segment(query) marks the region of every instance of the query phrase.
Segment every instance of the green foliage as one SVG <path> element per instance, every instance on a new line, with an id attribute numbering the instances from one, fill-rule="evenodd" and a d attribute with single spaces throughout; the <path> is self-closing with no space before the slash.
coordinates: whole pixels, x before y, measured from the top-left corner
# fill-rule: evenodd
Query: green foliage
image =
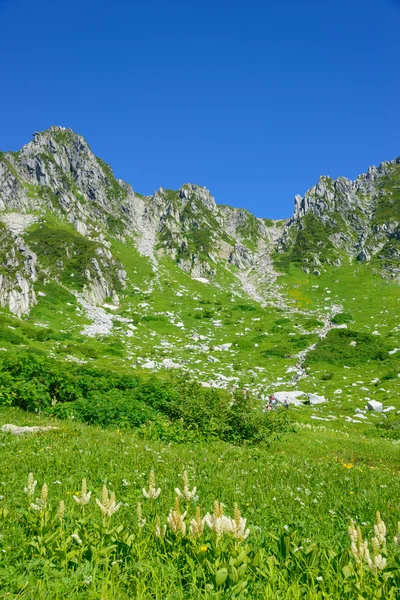
<path id="1" fill-rule="evenodd" d="M 73 599 L 98 598 L 123 600 L 165 598 L 222 599 L 247 598 L 261 600 L 277 598 L 351 600 L 355 598 L 397 600 L 400 588 L 400 548 L 393 542 L 400 510 L 393 501 L 399 489 L 399 476 L 379 461 L 395 457 L 396 448 L 385 440 L 363 439 L 360 445 L 342 435 L 336 438 L 310 430 L 290 439 L 290 432 L 267 448 L 232 446 L 211 440 L 193 445 L 162 444 L 123 432 L 84 426 L 72 420 L 57 424 L 61 429 L 33 436 L 5 436 L 2 440 L 0 527 L 2 556 L 0 568 L 2 595 L 27 600 L 68 597 Z M 362 523 L 364 539 L 372 539 L 376 508 L 381 508 L 387 531 L 387 545 L 380 551 L 387 561 L 387 567 L 375 573 L 354 561 L 346 532 L 351 515 Z M 1 409 L 3 422 L 19 422 L 23 417 L 14 409 Z M 221 524 L 213 529 L 212 523 L 222 512 L 225 522 L 242 525 L 236 534 Z M 149 473 L 153 469 L 156 498 L 146 499 L 141 489 L 149 490 Z M 347 452 L 356 460 L 375 459 L 373 471 L 361 463 L 349 465 Z M 196 497 L 177 500 L 175 488 L 185 489 Z M 105 497 L 113 510 L 105 510 Z M 199 532 L 191 525 L 200 522 Z M 210 516 L 203 524 L 206 510 Z"/>
<path id="2" fill-rule="evenodd" d="M 275 322 L 276 325 L 284 325 L 292 323 L 290 322 L 292 321 L 288 318 L 285 317 L 281 317 L 275 320 Z"/>
<path id="3" fill-rule="evenodd" d="M 151 420 L 157 419 L 157 413 L 143 402 L 135 398 L 133 394 L 124 390 L 113 389 L 104 393 L 95 392 L 85 399 L 77 399 L 76 401 L 57 405 L 52 408 L 52 413 L 60 418 L 71 418 L 72 416 L 76 419 L 87 423 L 102 426 L 111 426 L 123 428 L 126 427 L 139 427 Z"/>
<path id="4" fill-rule="evenodd" d="M 46 408 L 50 408 L 52 404 L 70 402 L 95 393 L 105 393 L 115 389 L 120 390 L 132 390 L 138 383 L 137 378 L 132 375 L 126 375 L 106 370 L 101 370 L 88 366 L 84 366 L 68 363 L 61 363 L 47 358 L 36 351 L 23 351 L 16 353 L 8 353 L 1 357 L 0 364 L 3 379 L 3 386 L 13 398 L 12 404 L 31 411 Z"/>
<path id="5" fill-rule="evenodd" d="M 337 325 L 346 324 L 350 322 L 354 321 L 353 317 L 351 314 L 347 313 L 337 313 L 332 319 L 332 323 L 333 323 Z"/>
<path id="6" fill-rule="evenodd" d="M 57 223 L 51 220 L 48 220 L 43 223 L 33 226 L 30 231 L 25 235 L 28 244 L 35 250 L 40 257 L 43 265 L 49 267 L 55 275 L 57 274 L 62 283 L 80 289 L 88 282 L 85 273 L 86 270 L 93 271 L 92 259 L 96 257 L 96 244 L 78 233 L 73 229 Z"/>
<path id="7" fill-rule="evenodd" d="M 313 266 L 315 257 L 321 262 L 331 262 L 337 255 L 337 251 L 329 238 L 329 236 L 340 231 L 340 227 L 343 225 L 341 216 L 337 213 L 333 213 L 329 222 L 324 224 L 319 217 L 309 212 L 302 218 L 301 225 L 290 244 L 288 250 L 283 254 L 279 254 L 275 256 L 275 262 L 280 270 L 287 271 L 291 262 L 301 264 L 308 262 Z"/>
<path id="8" fill-rule="evenodd" d="M 306 330 L 310 331 L 317 328 L 321 328 L 324 325 L 323 322 L 315 318 L 309 318 L 304 322 L 303 326 Z"/>
<path id="9" fill-rule="evenodd" d="M 244 209 L 240 209 L 240 214 L 241 218 L 237 227 L 236 228 L 237 232 L 248 246 L 252 249 L 256 249 L 258 241 L 260 238 L 260 225 L 258 219 L 250 213 Z"/>
<path id="10" fill-rule="evenodd" d="M 257 308 L 255 305 L 239 303 L 240 304 L 237 304 L 233 305 L 232 310 L 234 310 L 242 312 L 253 312 L 257 310 Z"/>
<path id="11" fill-rule="evenodd" d="M 372 361 L 389 361 L 388 350 L 383 342 L 373 335 L 366 333 L 362 333 L 346 329 L 335 329 L 330 331 L 328 335 L 318 342 L 316 349 L 310 352 L 307 357 L 306 364 L 311 365 L 318 362 L 339 365 L 346 365 L 351 366 L 362 365 Z M 356 342 L 356 345 L 352 345 L 351 342 Z"/>
<path id="12" fill-rule="evenodd" d="M 233 398 L 228 392 L 203 387 L 182 377 L 163 379 L 155 377 L 145 378 L 68 363 L 61 363 L 32 352 L 9 353 L 1 359 L 0 403 L 21 407 L 30 411 L 46 409 L 58 417 L 65 418 L 73 415 L 76 419 L 102 426 L 139 427 L 145 424 L 150 428 L 150 436 L 159 435 L 161 439 L 173 439 L 183 441 L 196 437 L 208 439 L 213 438 L 229 441 L 233 443 L 257 443 L 268 440 L 272 432 L 285 431 L 290 425 L 290 418 L 285 414 L 279 419 L 262 412 L 260 404 L 249 395 L 236 394 Z"/>
<path id="13" fill-rule="evenodd" d="M 379 435 L 379 437 L 383 437 L 389 439 L 400 440 L 400 418 L 396 415 L 387 417 L 381 421 L 376 424 L 376 430 L 368 432 L 371 435 Z"/>
<path id="14" fill-rule="evenodd" d="M 373 216 L 373 225 L 379 225 L 394 220 L 399 222 L 400 218 L 400 169 L 399 164 L 386 165 L 386 173 L 381 177 L 377 183 L 377 185 L 380 190 L 378 197 L 376 210 Z"/>

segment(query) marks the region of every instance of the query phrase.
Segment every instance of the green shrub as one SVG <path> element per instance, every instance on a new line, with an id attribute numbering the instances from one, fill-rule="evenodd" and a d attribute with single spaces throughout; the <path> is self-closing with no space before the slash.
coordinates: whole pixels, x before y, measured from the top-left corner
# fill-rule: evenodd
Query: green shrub
<path id="1" fill-rule="evenodd" d="M 386 418 L 375 425 L 375 429 L 368 433 L 374 436 L 397 440 L 400 440 L 400 418 L 396 416 Z"/>
<path id="2" fill-rule="evenodd" d="M 253 305 L 245 304 L 237 304 L 239 305 L 234 305 L 231 310 L 235 310 L 247 312 L 252 312 L 257 310 L 257 307 Z"/>
<path id="3" fill-rule="evenodd" d="M 139 427 L 145 422 L 155 418 L 156 414 L 154 410 L 139 400 L 135 399 L 130 392 L 118 390 L 112 390 L 105 393 L 95 393 L 91 397 L 83 399 L 79 399 L 73 402 L 60 404 L 53 407 L 52 411 L 54 415 L 61 418 L 65 418 L 73 416 L 76 419 L 87 423 L 104 427 L 110 426 L 125 427 Z"/>
<path id="4" fill-rule="evenodd" d="M 367 333 L 362 333 L 346 329 L 332 329 L 325 338 L 319 341 L 315 350 L 311 351 L 307 356 L 306 365 L 310 365 L 314 363 L 320 362 L 338 365 L 342 365 L 355 366 L 360 364 L 364 364 L 369 361 L 380 361 L 390 360 L 387 349 L 381 339 L 377 339 L 377 337 Z M 349 343 L 353 341 L 357 342 L 355 347 Z"/>
<path id="5" fill-rule="evenodd" d="M 323 381 L 333 380 L 333 374 L 331 373 L 324 373 L 321 377 L 320 379 Z"/>
<path id="6" fill-rule="evenodd" d="M 351 314 L 349 313 L 338 313 L 332 318 L 331 322 L 338 325 L 345 324 L 346 324 L 354 320 Z"/>
<path id="7" fill-rule="evenodd" d="M 205 388 L 181 375 L 162 378 L 158 376 L 140 377 L 134 375 L 49 359 L 37 352 L 21 351 L 7 354 L 0 362 L 0 403 L 17 406 L 31 411 L 44 409 L 61 418 L 74 417 L 78 420 L 102 426 L 139 427 L 142 435 L 165 440 L 183 441 L 214 438 L 234 443 L 256 443 L 268 440 L 271 432 L 287 426 L 281 420 L 262 412 L 260 404 L 249 394 L 231 394 L 224 390 Z"/>
<path id="8" fill-rule="evenodd" d="M 313 330 L 313 329 L 322 327 L 324 325 L 323 322 L 320 321 L 314 318 L 310 318 L 305 321 L 303 325 L 304 329 L 309 330 Z"/>

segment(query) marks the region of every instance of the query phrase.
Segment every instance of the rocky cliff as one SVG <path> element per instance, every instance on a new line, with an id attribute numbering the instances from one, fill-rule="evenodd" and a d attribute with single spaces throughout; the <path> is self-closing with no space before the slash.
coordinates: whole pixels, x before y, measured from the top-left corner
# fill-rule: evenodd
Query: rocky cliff
<path id="1" fill-rule="evenodd" d="M 378 167 L 370 167 L 367 173 L 360 175 L 354 182 L 341 176 L 336 181 L 324 175 L 315 186 L 308 190 L 304 197 L 296 196 L 293 216 L 287 223 L 277 248 L 280 253 L 290 252 L 292 259 L 303 264 L 305 271 L 311 266 L 318 267 L 323 263 L 340 265 L 343 260 L 373 261 L 381 270 L 381 274 L 388 276 L 397 276 L 399 272 L 397 261 L 399 254 L 398 242 L 400 234 L 400 157 L 391 162 L 384 162 Z"/>
<path id="2" fill-rule="evenodd" d="M 229 269 L 246 287 L 245 274 L 252 272 L 261 278 L 273 277 L 272 265 L 275 254 L 281 267 L 291 261 L 301 264 L 304 270 L 318 273 L 324 264 L 340 265 L 343 260 L 372 261 L 381 275 L 394 277 L 400 273 L 396 258 L 400 260 L 400 159 L 371 168 L 354 182 L 342 177 L 335 181 L 325 176 L 302 197 L 296 195 L 294 215 L 288 221 L 276 222 L 256 218 L 246 210 L 217 205 L 207 188 L 186 183 L 177 191 L 160 188 L 151 196 L 143 196 L 135 192 L 130 185 L 114 177 L 112 169 L 92 152 L 84 138 L 63 127 L 52 127 L 46 131 L 34 134 L 33 140 L 16 153 L 0 153 L 0 304 L 19 316 L 27 313 L 36 302 L 35 281 L 52 278 L 61 285 L 95 303 L 100 303 L 109 297 L 116 303 L 126 284 L 125 266 L 113 251 L 113 242 L 123 243 L 126 248 L 134 248 L 150 260 L 155 272 L 161 259 L 167 257 L 194 277 L 214 277 L 219 269 Z"/>

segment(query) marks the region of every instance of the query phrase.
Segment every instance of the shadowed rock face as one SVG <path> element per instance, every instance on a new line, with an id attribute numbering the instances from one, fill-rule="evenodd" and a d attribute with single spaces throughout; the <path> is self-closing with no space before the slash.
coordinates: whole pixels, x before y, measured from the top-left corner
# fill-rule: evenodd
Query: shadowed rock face
<path id="1" fill-rule="evenodd" d="M 27 313 L 36 301 L 34 287 L 38 270 L 66 285 L 93 302 L 100 303 L 109 297 L 116 297 L 124 289 L 126 276 L 124 266 L 111 252 L 110 240 L 116 239 L 128 247 L 134 245 L 140 253 L 150 259 L 156 271 L 160 256 L 168 256 L 193 277 L 212 277 L 218 268 L 234 268 L 245 286 L 244 275 L 251 270 L 262 278 L 274 278 L 272 257 L 276 252 L 290 254 L 292 259 L 302 262 L 305 270 L 318 272 L 324 261 L 339 265 L 343 259 L 373 260 L 382 254 L 382 272 L 396 276 L 397 263 L 391 258 L 400 258 L 400 229 L 400 159 L 371 168 L 353 182 L 341 176 L 335 181 L 325 176 L 302 197 L 296 195 L 294 215 L 288 221 L 274 222 L 256 218 L 246 210 L 217 205 L 207 188 L 187 183 L 178 191 L 160 189 L 147 198 L 135 193 L 130 185 L 115 178 L 112 169 L 92 152 L 84 138 L 63 127 L 52 127 L 46 131 L 34 134 L 33 140 L 17 153 L 0 154 L 0 220 L 2 225 L 0 247 L 0 304 L 20 316 Z M 70 279 L 65 274 L 75 268 L 80 284 Z"/>

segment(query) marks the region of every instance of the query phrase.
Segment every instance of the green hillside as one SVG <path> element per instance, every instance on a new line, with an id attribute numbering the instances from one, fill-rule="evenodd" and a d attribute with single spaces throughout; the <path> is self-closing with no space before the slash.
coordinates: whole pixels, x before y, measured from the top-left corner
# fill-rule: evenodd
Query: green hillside
<path id="1" fill-rule="evenodd" d="M 178 190 L 160 189 L 151 196 L 143 196 L 115 177 L 111 168 L 93 153 L 84 139 L 70 130 L 54 127 L 38 134 L 18 153 L 0 153 L 0 425 L 54 426 L 58 429 L 15 435 L 4 430 L 0 437 L 3 453 L 0 496 L 0 598 L 264 598 L 268 599 L 399 598 L 400 590 L 399 483 L 400 402 L 399 159 L 372 168 L 354 181 L 324 177 L 302 197 L 296 196 L 294 216 L 282 222 L 256 218 L 246 210 L 217 205 L 207 188 L 187 183 Z M 153 469 L 155 477 L 160 496 L 149 500 L 142 491 Z M 369 556 L 357 531 L 350 541 L 346 531 L 352 519 L 369 541 Z M 93 494 L 86 507 L 85 483 L 78 494 L 83 477 Z M 272 393 L 280 402 L 271 411 L 265 408 Z"/>

